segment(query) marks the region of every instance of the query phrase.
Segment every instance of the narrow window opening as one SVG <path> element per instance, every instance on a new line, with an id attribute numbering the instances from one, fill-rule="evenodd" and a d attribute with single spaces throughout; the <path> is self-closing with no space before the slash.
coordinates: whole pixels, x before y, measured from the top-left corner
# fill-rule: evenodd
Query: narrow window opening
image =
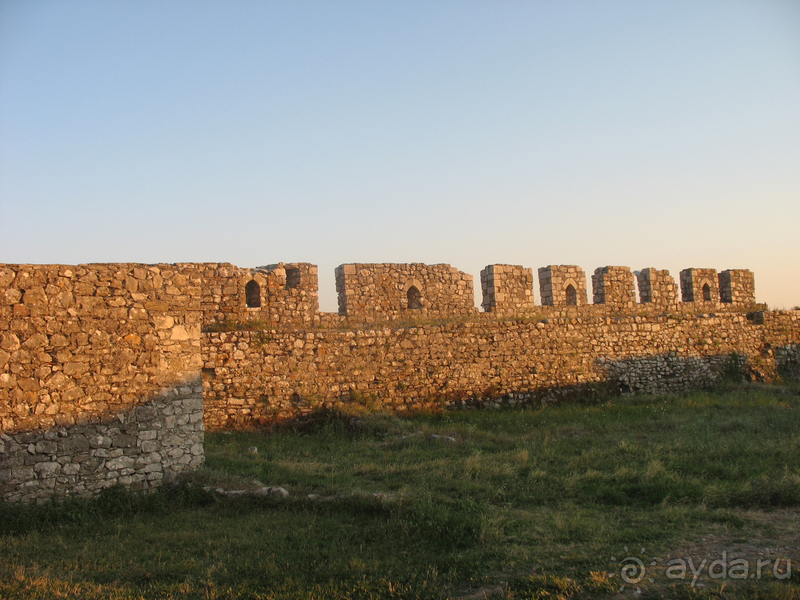
<path id="1" fill-rule="evenodd" d="M 566 304 L 570 306 L 577 306 L 577 292 L 575 288 L 572 284 L 569 284 L 566 289 Z"/>
<path id="2" fill-rule="evenodd" d="M 707 302 L 711 301 L 711 292 L 710 287 L 708 284 L 704 284 L 702 289 L 703 299 L 703 300 Z"/>
<path id="3" fill-rule="evenodd" d="M 416 286 L 411 286 L 407 293 L 408 305 L 408 309 L 422 309 L 421 297 L 421 293 Z"/>
<path id="4" fill-rule="evenodd" d="M 261 307 L 261 292 L 260 285 L 254 280 L 252 280 L 247 283 L 245 288 L 246 300 L 246 304 L 247 308 L 257 308 Z"/>
<path id="5" fill-rule="evenodd" d="M 300 285 L 301 281 L 301 270 L 298 268 L 286 268 L 286 285 L 285 289 L 292 289 L 296 288 Z"/>

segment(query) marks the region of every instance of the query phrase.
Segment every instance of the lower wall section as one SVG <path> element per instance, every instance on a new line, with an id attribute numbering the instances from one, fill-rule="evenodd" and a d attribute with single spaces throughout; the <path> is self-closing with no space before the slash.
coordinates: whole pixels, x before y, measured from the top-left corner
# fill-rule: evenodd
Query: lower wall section
<path id="1" fill-rule="evenodd" d="M 621 391 L 675 392 L 708 385 L 722 375 L 748 374 L 751 378 L 770 380 L 776 376 L 780 366 L 797 360 L 797 345 L 800 341 L 800 311 L 747 314 L 739 313 L 688 315 L 556 318 L 539 321 L 462 321 L 442 325 L 350 331 L 248 331 L 203 333 L 205 421 L 210 428 L 256 426 L 292 418 L 344 402 L 356 402 L 398 411 L 431 403 L 453 405 L 490 399 L 515 403 L 545 397 L 559 398 L 566 392 L 599 384 L 610 385 Z"/>
<path id="2" fill-rule="evenodd" d="M 618 392 L 625 393 L 679 393 L 688 390 L 709 387 L 722 377 L 741 378 L 750 370 L 747 359 L 734 353 L 727 355 L 683 357 L 674 355 L 660 355 L 648 357 L 606 361 L 599 361 L 605 368 L 609 381 Z"/>
<path id="3" fill-rule="evenodd" d="M 126 485 L 134 489 L 148 489 L 171 479 L 184 470 L 196 468 L 204 462 L 203 442 L 204 434 L 202 386 L 198 380 L 165 390 L 147 401 L 132 407 L 128 412 L 89 418 L 72 426 L 0 435 L 0 497 L 8 501 L 29 501 L 74 495 L 90 498 L 103 488 L 116 484 Z"/>

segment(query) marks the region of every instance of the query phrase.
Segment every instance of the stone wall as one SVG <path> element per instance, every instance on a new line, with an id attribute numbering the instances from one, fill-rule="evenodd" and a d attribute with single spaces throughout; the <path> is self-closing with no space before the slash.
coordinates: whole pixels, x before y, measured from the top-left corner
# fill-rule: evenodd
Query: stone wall
<path id="1" fill-rule="evenodd" d="M 240 268 L 227 263 L 206 263 L 197 266 L 202 269 L 203 292 L 202 297 L 203 326 L 208 327 L 226 323 L 235 324 L 255 322 L 269 326 L 308 326 L 318 320 L 319 311 L 318 298 L 318 267 L 307 263 L 281 263 L 250 269 Z"/>
<path id="2" fill-rule="evenodd" d="M 115 482 L 144 490 L 202 463 L 203 424 L 216 428 L 257 426 L 354 401 L 401 411 L 430 404 L 459 406 L 465 403 L 538 401 L 600 384 L 624 391 L 678 391 L 709 384 L 736 364 L 752 377 L 764 379 L 798 371 L 799 312 L 754 312 L 753 274 L 743 270 L 723 271 L 688 269 L 680 274 L 685 302 L 677 303 L 675 282 L 666 271 L 647 269 L 638 274 L 641 302 L 636 304 L 631 271 L 625 267 L 604 267 L 594 272 L 594 305 L 587 305 L 585 274 L 576 266 L 549 266 L 538 270 L 542 307 L 533 303 L 532 270 L 516 265 L 491 265 L 482 271 L 483 314 L 474 308 L 472 276 L 446 265 L 402 264 L 345 264 L 336 269 L 341 314 L 319 313 L 316 266 L 305 263 L 280 263 L 246 270 L 224 263 L 191 263 L 171 265 L 0 265 L 0 498 L 30 500 L 75 494 L 88 496 Z"/>
<path id="3" fill-rule="evenodd" d="M 755 314 L 723 313 L 714 315 L 598 316 L 547 319 L 536 322 L 500 320 L 467 320 L 434 326 L 363 328 L 351 331 L 291 331 L 207 333 L 204 342 L 205 423 L 214 428 L 256 426 L 336 406 L 338 402 L 363 403 L 398 411 L 433 403 L 454 406 L 469 402 L 526 402 L 591 385 L 607 385 L 623 391 L 673 392 L 709 384 L 725 373 L 732 360 L 742 360 L 750 377 L 770 379 L 778 367 L 774 349 L 795 347 L 800 339 L 800 311 Z"/>
<path id="4" fill-rule="evenodd" d="M 665 311 L 674 312 L 677 308 L 678 297 L 677 294 L 677 286 L 673 277 L 671 277 L 668 270 L 659 270 L 652 268 L 646 268 L 636 273 L 639 289 L 639 299 L 642 304 L 653 306 Z"/>
<path id="5" fill-rule="evenodd" d="M 636 296 L 633 275 L 628 267 L 619 267 L 607 266 L 596 269 L 592 277 L 593 291 L 593 304 L 602 304 L 619 311 L 632 311 L 636 305 Z"/>
<path id="6" fill-rule="evenodd" d="M 550 265 L 538 269 L 541 300 L 542 305 L 558 307 L 569 306 L 583 306 L 587 304 L 586 280 L 584 271 L 579 267 L 572 265 Z"/>
<path id="7" fill-rule="evenodd" d="M 455 317 L 475 314 L 474 300 L 473 277 L 446 264 L 427 265 L 419 263 L 403 264 L 343 264 L 336 268 L 336 287 L 338 295 L 339 313 L 354 321 L 376 321 L 438 316 Z"/>
<path id="8" fill-rule="evenodd" d="M 0 496 L 7 499 L 35 499 L 54 495 L 89 494 L 116 482 L 146 489 L 202 463 L 203 422 L 200 371 L 202 364 L 200 349 L 202 271 L 194 264 L 160 265 L 108 264 L 100 265 L 0 265 L 0 481 Z"/>
<path id="9" fill-rule="evenodd" d="M 122 412 L 97 418 L 78 419 L 76 425 L 0 435 L 0 497 L 8 501 L 27 501 L 74 495 L 89 498 L 102 489 L 114 484 L 124 485 L 136 490 L 147 489 L 172 479 L 185 470 L 195 468 L 203 463 L 203 409 L 202 384 L 199 380 L 168 388 L 156 396 Z"/>
<path id="10" fill-rule="evenodd" d="M 738 269 L 736 270 L 726 270 L 719 273 L 719 283 L 720 299 L 722 303 L 735 305 L 741 307 L 747 307 L 752 306 L 755 302 L 755 291 L 754 276 L 751 271 L 744 269 Z"/>
<path id="11" fill-rule="evenodd" d="M 533 290 L 533 278 L 532 269 L 516 265 L 495 264 L 488 266 L 481 271 L 482 307 L 485 312 L 502 312 L 512 314 L 523 314 L 535 308 Z"/>

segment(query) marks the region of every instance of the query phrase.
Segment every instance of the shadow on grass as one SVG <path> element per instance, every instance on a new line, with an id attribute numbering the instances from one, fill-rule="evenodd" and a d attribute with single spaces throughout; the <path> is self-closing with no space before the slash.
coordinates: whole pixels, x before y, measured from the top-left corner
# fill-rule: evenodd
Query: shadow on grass
<path id="1" fill-rule="evenodd" d="M 108 487 L 92 500 L 71 499 L 50 501 L 39 505 L 0 503 L 0 535 L 19 535 L 34 531 L 44 531 L 63 525 L 85 525 L 100 519 L 106 520 L 130 518 L 139 515 L 168 515 L 180 511 L 202 510 L 210 517 L 222 515 L 232 517 L 267 511 L 287 511 L 325 516 L 355 517 L 366 520 L 376 520 L 384 522 L 385 533 L 399 542 L 414 541 L 428 545 L 451 548 L 468 547 L 476 543 L 481 535 L 481 511 L 479 505 L 468 499 L 444 499 L 428 496 L 391 499 L 365 494 L 355 494 L 324 501 L 316 501 L 303 498 L 285 498 L 247 494 L 236 497 L 225 497 L 187 482 L 163 486 L 150 493 L 133 492 L 121 486 Z"/>

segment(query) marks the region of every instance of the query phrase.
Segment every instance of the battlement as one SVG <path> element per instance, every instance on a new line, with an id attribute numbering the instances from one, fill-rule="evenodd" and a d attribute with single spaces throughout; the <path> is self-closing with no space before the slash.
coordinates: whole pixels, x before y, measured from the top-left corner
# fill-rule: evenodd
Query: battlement
<path id="1" fill-rule="evenodd" d="M 473 277 L 446 264 L 429 265 L 420 263 L 400 264 L 374 264 L 343 264 L 336 268 L 336 285 L 340 315 L 357 320 L 375 320 L 439 316 L 467 316 L 475 313 L 474 300 Z"/>
<path id="2" fill-rule="evenodd" d="M 632 310 L 636 304 L 636 295 L 634 285 L 634 276 L 628 267 L 616 267 L 609 266 L 596 269 L 592 277 L 594 304 L 603 304 L 618 310 Z"/>
<path id="3" fill-rule="evenodd" d="M 691 302 L 704 304 L 713 309 L 720 302 L 719 283 L 717 271 L 713 269 L 697 269 L 691 268 L 682 270 L 680 274 L 682 297 L 683 302 Z"/>
<path id="4" fill-rule="evenodd" d="M 250 269 L 242 268 L 226 263 L 206 263 L 201 265 L 204 281 L 202 299 L 203 321 L 204 327 L 228 321 L 240 322 L 259 321 L 265 324 L 308 325 L 313 324 L 319 312 L 318 295 L 318 267 L 307 263 L 278 263 Z"/>
<path id="5" fill-rule="evenodd" d="M 76 265 L 0 265 L 0 497 L 10 500 L 31 500 L 63 495 L 92 495 L 114 483 L 147 490 L 203 463 L 203 424 L 213 427 L 253 426 L 370 396 L 399 411 L 433 401 L 453 406 L 499 394 L 515 402 L 532 400 L 555 389 L 605 382 L 622 390 L 677 391 L 711 383 L 735 360 L 749 361 L 752 378 L 770 379 L 779 368 L 797 371 L 800 360 L 800 312 L 744 313 L 755 308 L 754 277 L 748 270 L 685 269 L 681 272 L 682 302 L 677 302 L 677 286 L 668 272 L 649 268 L 636 273 L 640 302 L 636 302 L 634 275 L 628 267 L 598 267 L 592 277 L 594 305 L 587 305 L 585 272 L 577 266 L 551 265 L 538 270 L 542 306 L 534 303 L 533 270 L 517 265 L 490 265 L 481 271 L 484 315 L 474 307 L 473 277 L 445 264 L 344 264 L 336 269 L 340 314 L 319 313 L 317 267 L 308 263 L 280 263 L 246 269 L 223 263 L 138 264 L 133 263 Z M 373 323 L 399 319 L 413 322 L 394 328 Z"/>
<path id="6" fill-rule="evenodd" d="M 665 270 L 659 270 L 652 268 L 646 268 L 636 273 L 639 289 L 640 303 L 659 308 L 666 312 L 671 312 L 676 310 L 678 301 L 677 292 L 677 286 L 673 277 L 669 276 L 669 271 Z"/>
<path id="7" fill-rule="evenodd" d="M 566 306 L 583 306 L 587 304 L 586 280 L 584 271 L 579 267 L 572 265 L 550 265 L 538 269 L 541 300 L 542 305 L 555 307 Z"/>
<path id="8" fill-rule="evenodd" d="M 482 307 L 485 312 L 504 313 L 515 313 L 525 312 L 534 307 L 533 282 L 532 269 L 516 265 L 508 265 L 497 264 L 488 266 L 481 271 Z"/>
<path id="9" fill-rule="evenodd" d="M 357 323 L 425 318 L 467 317 L 478 313 L 474 305 L 473 277 L 447 264 L 399 263 L 355 263 L 339 265 L 335 270 L 339 309 L 337 315 L 319 312 L 317 266 L 307 263 L 278 263 L 250 269 L 241 268 L 225 263 L 205 263 L 196 265 L 202 272 L 202 296 L 203 326 L 207 328 L 228 322 L 252 322 L 281 327 L 306 327 L 312 325 L 338 325 L 344 320 Z M 743 310 L 755 305 L 754 275 L 748 270 L 725 270 L 718 275 L 714 269 L 685 269 L 680 273 L 682 302 L 678 302 L 676 282 L 667 271 L 648 268 L 635 272 L 624 266 L 608 266 L 597 268 L 592 276 L 592 305 L 587 301 L 587 277 L 580 267 L 572 265 L 551 265 L 538 269 L 541 306 L 537 307 L 534 297 L 532 269 L 518 265 L 491 264 L 480 273 L 483 312 L 498 315 L 524 315 L 543 309 L 567 309 L 594 306 L 606 312 L 622 314 L 641 309 L 665 313 L 693 310 Z"/>
<path id="10" fill-rule="evenodd" d="M 752 272 L 748 270 L 740 269 L 738 270 L 728 270 L 724 271 L 719 274 L 719 288 L 721 303 L 747 307 L 755 302 L 755 291 L 754 276 Z"/>
<path id="11" fill-rule="evenodd" d="M 640 309 L 664 313 L 681 312 L 696 310 L 741 310 L 755 307 L 755 289 L 753 273 L 747 270 L 726 270 L 718 275 L 715 269 L 686 269 L 681 272 L 682 302 L 678 302 L 677 285 L 667 270 L 647 268 L 632 273 L 629 267 L 607 266 L 597 268 L 592 276 L 593 306 L 601 307 L 607 312 L 624 314 Z M 488 265 L 481 273 L 483 300 L 482 307 L 485 312 L 529 312 L 534 308 L 531 270 L 518 265 Z M 587 307 L 586 276 L 582 268 L 572 265 L 550 265 L 538 269 L 541 308 Z M 638 284 L 639 298 L 637 303 L 636 288 Z"/>

